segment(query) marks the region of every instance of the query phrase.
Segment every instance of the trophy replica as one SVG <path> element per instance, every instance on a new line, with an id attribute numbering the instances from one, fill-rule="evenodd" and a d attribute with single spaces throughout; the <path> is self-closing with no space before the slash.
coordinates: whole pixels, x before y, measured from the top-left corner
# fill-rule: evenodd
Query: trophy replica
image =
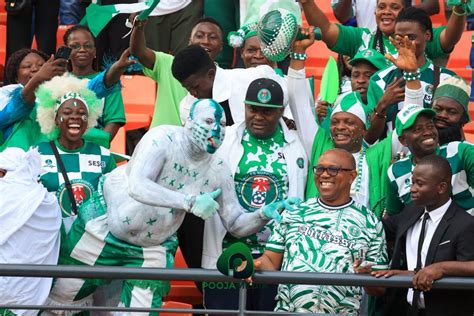
<path id="1" fill-rule="evenodd" d="M 257 37 L 260 39 L 261 43 L 262 52 L 270 61 L 277 62 L 284 60 L 289 53 L 293 42 L 296 39 L 303 39 L 306 37 L 299 32 L 299 28 L 296 17 L 293 13 L 283 9 L 271 10 L 263 16 L 260 20 L 257 27 Z M 321 31 L 319 28 L 315 28 L 314 32 L 317 40 L 321 40 Z"/>

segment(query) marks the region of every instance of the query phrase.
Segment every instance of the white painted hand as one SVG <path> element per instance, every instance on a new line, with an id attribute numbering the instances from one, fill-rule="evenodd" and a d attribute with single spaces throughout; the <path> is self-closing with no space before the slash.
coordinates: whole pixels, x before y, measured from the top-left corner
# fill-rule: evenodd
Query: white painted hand
<path id="1" fill-rule="evenodd" d="M 219 204 L 215 200 L 221 193 L 221 189 L 219 188 L 214 191 L 197 196 L 195 202 L 191 208 L 190 212 L 205 220 L 211 217 L 219 208 Z"/>

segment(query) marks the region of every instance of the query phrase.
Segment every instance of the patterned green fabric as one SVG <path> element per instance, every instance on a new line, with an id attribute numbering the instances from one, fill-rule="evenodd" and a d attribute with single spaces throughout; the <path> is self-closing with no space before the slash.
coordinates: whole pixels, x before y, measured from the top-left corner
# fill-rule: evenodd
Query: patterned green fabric
<path id="1" fill-rule="evenodd" d="M 288 186 L 289 186 L 286 161 L 283 153 L 283 149 L 285 142 L 283 132 L 279 125 L 273 137 L 266 139 L 258 139 L 245 130 L 242 139 L 243 153 L 234 177 L 236 192 L 241 206 L 249 212 L 254 212 L 263 206 L 287 198 Z M 223 242 L 223 249 L 225 249 L 233 243 L 239 241 L 246 243 L 254 254 L 264 253 L 265 244 L 269 237 L 274 226 L 274 222 L 272 221 L 266 225 L 257 233 L 241 239 L 237 239 L 228 233 Z"/>
<path id="2" fill-rule="evenodd" d="M 281 270 L 286 271 L 306 272 L 353 273 L 353 262 L 362 257 L 364 261 L 376 264 L 387 264 L 388 260 L 384 232 L 382 224 L 373 214 L 364 207 L 352 201 L 338 207 L 331 207 L 326 205 L 318 199 L 312 199 L 300 205 L 297 210 L 285 212 L 281 223 L 276 226 L 266 248 L 268 250 L 284 254 Z M 344 314 L 358 312 L 362 292 L 360 287 L 281 284 L 278 291 L 278 300 L 276 311 L 316 313 L 337 313 Z"/>
<path id="3" fill-rule="evenodd" d="M 59 264 L 68 265 L 119 266 L 150 267 L 172 268 L 174 263 L 174 256 L 179 242 L 175 234 L 159 246 L 145 248 L 127 243 L 116 238 L 108 231 L 105 199 L 100 192 L 95 192 L 92 198 L 87 201 L 81 208 L 77 219 L 73 224 L 65 242 L 65 252 L 61 253 Z M 122 289 L 121 300 L 123 305 L 128 306 L 139 298 L 142 299 L 141 303 L 148 302 L 149 307 L 161 307 L 162 297 L 167 295 L 170 289 L 169 281 L 145 280 L 126 280 Z M 99 285 L 106 284 L 111 280 L 85 279 L 83 284 L 74 294 L 73 301 L 78 301 L 92 294 Z M 53 289 L 53 293 L 64 293 L 57 281 Z"/>
<path id="4" fill-rule="evenodd" d="M 457 204 L 466 209 L 474 208 L 474 145 L 467 142 L 452 142 L 437 148 L 437 154 L 447 159 L 450 163 L 453 175 L 452 180 L 452 195 L 453 199 Z M 390 182 L 387 195 L 387 211 L 391 214 L 396 214 L 403 210 L 404 206 L 411 203 L 411 197 L 410 192 L 412 172 L 413 172 L 414 166 L 411 153 L 408 157 L 394 163 L 388 170 L 388 177 Z"/>
<path id="5" fill-rule="evenodd" d="M 16 314 L 11 311 L 12 310 L 6 309 L 1 309 L 0 307 L 0 316 L 16 316 Z"/>
<path id="6" fill-rule="evenodd" d="M 389 84 L 393 82 L 397 78 L 402 76 L 402 72 L 394 66 L 376 72 L 370 79 L 369 86 L 367 91 L 368 107 L 372 112 L 376 107 L 378 102 Z M 420 81 L 424 94 L 424 108 L 430 108 L 433 96 L 434 65 L 428 58 L 426 62 L 420 69 L 421 74 Z M 405 103 L 401 102 L 400 103 L 391 105 L 387 113 L 387 123 L 390 130 L 394 129 L 393 123 L 395 120 L 396 115 L 403 105 Z M 450 77 L 455 75 L 455 73 L 445 68 L 441 67 L 440 70 L 440 76 L 439 80 L 440 82 Z"/>
<path id="7" fill-rule="evenodd" d="M 330 49 L 340 54 L 346 55 L 352 58 L 356 55 L 358 51 L 373 48 L 373 44 L 375 39 L 375 32 L 370 32 L 370 29 L 347 26 L 336 24 L 339 28 L 339 36 L 335 45 Z M 425 51 L 427 56 L 432 59 L 440 57 L 445 57 L 450 52 L 444 52 L 440 43 L 440 34 L 446 27 L 442 25 L 441 27 L 433 28 L 433 40 L 428 42 L 427 43 Z M 389 53 L 396 56 L 398 55 L 397 51 L 386 36 L 383 36 L 383 44 L 385 48 L 385 53 Z"/>
<path id="8" fill-rule="evenodd" d="M 71 183 L 73 192 L 78 208 L 91 197 L 93 192 L 97 190 L 98 183 L 101 176 L 109 172 L 115 168 L 115 162 L 106 148 L 85 141 L 83 146 L 75 150 L 68 150 L 61 146 L 57 140 L 55 140 L 56 146 L 67 171 L 68 176 Z M 49 192 L 55 192 L 61 207 L 63 218 L 73 216 L 72 211 L 71 204 L 61 172 L 49 142 L 38 143 L 38 150 L 41 155 L 43 172 L 41 175 L 40 180 Z"/>

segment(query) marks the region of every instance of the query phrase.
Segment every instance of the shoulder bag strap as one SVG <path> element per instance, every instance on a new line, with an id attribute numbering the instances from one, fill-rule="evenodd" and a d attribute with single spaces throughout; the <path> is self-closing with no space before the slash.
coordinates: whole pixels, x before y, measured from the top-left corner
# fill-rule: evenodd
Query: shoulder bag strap
<path id="1" fill-rule="evenodd" d="M 73 211 L 73 215 L 77 215 L 77 206 L 72 190 L 72 186 L 70 182 L 64 165 L 54 141 L 50 141 L 50 145 L 56 158 L 57 162 L 61 170 L 62 175 L 65 183 L 69 198 L 71 202 L 71 206 Z"/>

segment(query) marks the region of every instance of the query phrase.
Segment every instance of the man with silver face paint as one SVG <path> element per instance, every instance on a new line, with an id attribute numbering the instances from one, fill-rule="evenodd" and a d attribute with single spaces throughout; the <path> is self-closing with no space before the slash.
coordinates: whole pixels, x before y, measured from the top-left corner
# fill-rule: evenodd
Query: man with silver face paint
<path id="1" fill-rule="evenodd" d="M 217 211 L 226 229 L 237 238 L 258 232 L 271 219 L 281 219 L 280 212 L 285 208 L 291 208 L 291 200 L 270 204 L 253 213 L 245 213 L 238 202 L 230 169 L 223 160 L 213 155 L 224 139 L 226 119 L 222 107 L 212 99 L 197 100 L 193 105 L 188 119 L 184 127 L 170 126 L 160 126 L 150 130 L 139 143 L 129 163 L 116 169 L 104 177 L 96 195 L 81 207 L 78 218 L 73 225 L 67 239 L 67 258 L 61 258 L 62 264 L 99 265 L 119 265 L 149 267 L 172 268 L 177 244 L 176 232 L 188 211 L 206 220 Z M 169 290 L 169 283 L 162 281 L 125 280 L 120 305 L 130 307 L 159 307 Z M 102 282 L 95 280 L 57 279 L 50 295 L 50 305 L 70 304 L 85 306 L 94 290 Z"/>

